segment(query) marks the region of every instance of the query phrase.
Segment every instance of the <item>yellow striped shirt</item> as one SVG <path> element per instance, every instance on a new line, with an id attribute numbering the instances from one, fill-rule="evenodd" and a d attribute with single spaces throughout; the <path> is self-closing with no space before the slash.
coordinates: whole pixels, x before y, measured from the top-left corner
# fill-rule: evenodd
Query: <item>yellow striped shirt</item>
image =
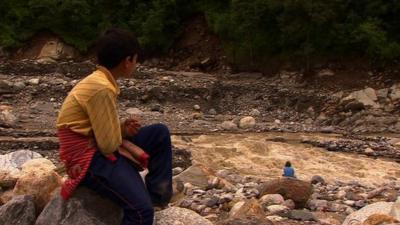
<path id="1" fill-rule="evenodd" d="M 119 88 L 114 78 L 106 68 L 102 67 L 98 67 L 98 69 L 78 83 L 71 91 L 66 98 L 59 113 L 56 125 L 58 129 L 68 128 L 75 132 L 86 136 L 93 137 L 96 141 L 98 149 L 104 154 L 109 154 L 115 151 L 121 145 L 122 141 L 121 125 L 118 117 L 117 102 L 117 97 L 120 92 Z"/>

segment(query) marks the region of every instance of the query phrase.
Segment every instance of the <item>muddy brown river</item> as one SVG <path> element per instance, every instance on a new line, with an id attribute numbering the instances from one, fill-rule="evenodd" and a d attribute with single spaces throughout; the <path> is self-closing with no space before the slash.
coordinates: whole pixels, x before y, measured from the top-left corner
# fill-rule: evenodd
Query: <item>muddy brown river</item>
<path id="1" fill-rule="evenodd" d="M 220 134 L 188 136 L 172 136 L 173 144 L 178 147 L 188 149 L 192 152 L 194 162 L 203 164 L 215 170 L 225 169 L 237 172 L 242 175 L 250 175 L 259 177 L 263 179 L 278 177 L 282 175 L 282 169 L 286 161 L 291 161 L 295 169 L 298 178 L 308 180 L 314 175 L 321 175 L 327 182 L 340 181 L 347 182 L 356 180 L 364 184 L 380 184 L 400 178 L 400 164 L 388 159 L 375 159 L 362 155 L 349 153 L 331 152 L 324 149 L 300 143 L 302 139 L 309 138 L 324 140 L 332 140 L 340 136 L 335 135 L 317 134 L 281 133 L 248 133 L 244 134 Z M 270 140 L 279 138 L 279 142 Z"/>

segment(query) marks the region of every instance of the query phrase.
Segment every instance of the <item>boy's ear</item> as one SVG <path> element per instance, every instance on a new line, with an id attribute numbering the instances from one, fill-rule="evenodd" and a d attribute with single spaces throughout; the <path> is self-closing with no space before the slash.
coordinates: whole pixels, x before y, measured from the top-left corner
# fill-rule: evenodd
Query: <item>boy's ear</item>
<path id="1" fill-rule="evenodd" d="M 130 62 L 134 61 L 137 62 L 138 55 L 136 54 L 132 57 L 131 58 L 132 61 Z"/>

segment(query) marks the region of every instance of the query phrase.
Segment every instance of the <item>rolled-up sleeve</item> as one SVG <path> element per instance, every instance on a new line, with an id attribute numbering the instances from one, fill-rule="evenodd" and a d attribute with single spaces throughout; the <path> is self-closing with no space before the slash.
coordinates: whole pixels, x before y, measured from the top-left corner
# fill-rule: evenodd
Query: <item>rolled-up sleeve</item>
<path id="1" fill-rule="evenodd" d="M 92 128 L 97 144 L 98 149 L 104 154 L 107 155 L 116 151 L 121 144 L 122 143 L 121 128 L 120 122 L 118 116 L 118 112 L 116 104 L 116 95 L 109 89 L 106 88 L 99 91 L 88 100 L 86 107 L 87 113 L 91 123 Z"/>

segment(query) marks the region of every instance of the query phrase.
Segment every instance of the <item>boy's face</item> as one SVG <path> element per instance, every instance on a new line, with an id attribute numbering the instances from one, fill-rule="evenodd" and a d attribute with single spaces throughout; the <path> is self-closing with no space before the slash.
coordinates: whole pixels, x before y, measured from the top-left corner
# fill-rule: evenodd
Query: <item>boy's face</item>
<path id="1" fill-rule="evenodd" d="M 132 56 L 134 57 L 127 57 L 124 62 L 124 74 L 126 78 L 130 78 L 133 77 L 133 74 L 136 69 L 137 59 L 137 55 Z"/>

